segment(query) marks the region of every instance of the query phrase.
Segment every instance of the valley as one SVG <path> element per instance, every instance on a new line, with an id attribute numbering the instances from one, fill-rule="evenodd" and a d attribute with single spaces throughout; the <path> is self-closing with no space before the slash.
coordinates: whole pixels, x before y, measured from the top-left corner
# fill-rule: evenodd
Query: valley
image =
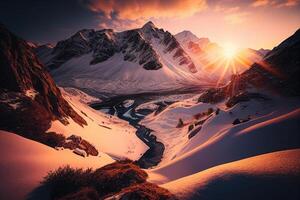
<path id="1" fill-rule="evenodd" d="M 254 199 L 285 199 L 298 200 L 300 196 L 298 189 L 300 182 L 300 81 L 300 28 L 271 50 L 245 48 L 239 49 L 225 48 L 207 38 L 199 38 L 189 30 L 173 34 L 150 21 L 141 26 L 128 30 L 100 29 L 81 29 L 52 44 L 36 44 L 21 38 L 0 23 L 0 175 L 3 179 L 0 184 L 0 199 L 99 200 L 133 200 Z"/>
<path id="2" fill-rule="evenodd" d="M 148 115 L 152 113 L 156 113 L 157 114 L 162 111 L 166 108 L 173 103 L 198 94 L 200 90 L 200 86 L 192 88 L 187 88 L 180 90 L 164 92 L 152 93 L 137 94 L 117 96 L 112 97 L 106 99 L 99 103 L 95 102 L 89 105 L 94 109 L 99 110 L 105 113 L 119 117 L 120 119 L 128 121 L 130 125 L 137 129 L 136 132 L 137 137 L 143 141 L 149 148 L 137 162 L 142 168 L 147 168 L 154 167 L 159 164 L 162 159 L 165 147 L 163 143 L 157 140 L 154 131 L 138 123 Z M 146 108 L 136 109 L 144 104 L 152 104 L 158 106 L 153 109 Z"/>

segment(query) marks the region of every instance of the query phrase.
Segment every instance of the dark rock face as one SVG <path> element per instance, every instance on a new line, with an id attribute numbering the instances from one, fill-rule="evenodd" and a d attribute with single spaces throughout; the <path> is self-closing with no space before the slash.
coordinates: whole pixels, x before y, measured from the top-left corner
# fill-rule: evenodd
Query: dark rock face
<path id="1" fill-rule="evenodd" d="M 92 46 L 93 52 L 93 59 L 90 64 L 94 64 L 102 62 L 108 59 L 115 54 L 118 50 L 117 44 L 116 43 L 114 39 L 115 38 L 115 34 L 112 29 L 111 31 L 110 29 L 108 30 L 100 31 L 96 32 L 94 36 L 91 39 L 90 45 Z"/>
<path id="2" fill-rule="evenodd" d="M 147 70 L 155 70 L 159 69 L 163 66 L 162 65 L 159 60 L 159 57 L 152 47 L 149 42 L 148 42 L 143 38 L 142 33 L 138 30 L 132 30 L 124 32 L 123 37 L 123 44 L 121 48 L 123 53 L 125 54 L 123 59 L 125 59 L 132 62 L 137 62 L 141 65 L 143 65 L 143 68 Z"/>
<path id="3" fill-rule="evenodd" d="M 13 131 L 22 134 L 32 135 L 45 132 L 50 126 L 51 120 L 60 120 L 62 123 L 67 124 L 66 117 L 70 117 L 77 123 L 81 125 L 86 124 L 85 120 L 77 114 L 63 98 L 60 91 L 56 86 L 53 80 L 48 73 L 40 63 L 34 53 L 31 47 L 23 40 L 17 37 L 10 32 L 2 25 L 0 25 L 0 95 L 0 128 L 9 131 Z"/>
<path id="4" fill-rule="evenodd" d="M 33 138 L 39 134 L 44 132 L 50 128 L 52 116 L 51 115 L 44 106 L 21 93 L 17 92 L 8 92 L 2 90 L 0 93 L 0 129 L 9 131 L 13 131 L 19 134 L 24 135 L 26 134 L 29 138 Z"/>
<path id="5" fill-rule="evenodd" d="M 52 60 L 52 65 L 48 66 L 51 70 L 51 68 L 56 68 L 58 67 L 65 62 L 74 57 L 77 57 L 84 54 L 91 52 L 92 49 L 90 44 L 87 38 L 94 34 L 95 30 L 81 30 L 74 35 L 68 39 L 58 42 L 56 46 L 54 48 L 52 52 L 54 56 Z"/>
<path id="6" fill-rule="evenodd" d="M 206 91 L 199 97 L 198 102 L 209 103 L 213 103 L 211 104 L 217 103 L 225 99 L 226 98 L 226 94 L 224 88 L 212 88 Z"/>
<path id="7" fill-rule="evenodd" d="M 248 100 L 255 99 L 263 100 L 267 100 L 270 99 L 266 97 L 259 93 L 242 92 L 242 93 L 232 96 L 226 103 L 227 108 L 228 107 L 231 107 L 241 102 L 250 101 Z"/>
<path id="8" fill-rule="evenodd" d="M 300 95 L 300 52 L 300 29 L 298 31 L 267 54 L 262 62 L 253 64 L 250 69 L 246 71 L 237 78 L 231 85 L 237 85 L 236 90 L 242 90 L 250 85 L 259 88 L 265 88 L 270 89 L 281 94 L 288 95 Z"/>

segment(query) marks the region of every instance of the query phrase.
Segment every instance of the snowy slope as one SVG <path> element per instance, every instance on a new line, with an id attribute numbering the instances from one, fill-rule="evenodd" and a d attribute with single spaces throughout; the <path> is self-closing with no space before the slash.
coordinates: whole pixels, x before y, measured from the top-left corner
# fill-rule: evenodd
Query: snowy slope
<path id="1" fill-rule="evenodd" d="M 140 158 L 140 157 L 148 148 L 135 134 L 136 129 L 129 125 L 128 122 L 122 120 L 116 117 L 99 112 L 95 111 L 87 105 L 80 102 L 80 96 L 74 96 L 74 94 L 68 93 L 62 89 L 63 96 L 69 103 L 77 113 L 85 119 L 87 123 L 87 126 L 81 126 L 76 123 L 71 119 L 67 120 L 71 123 L 66 126 L 59 121 L 52 122 L 51 128 L 47 131 L 51 132 L 52 131 L 63 134 L 67 137 L 73 134 L 80 136 L 95 146 L 99 151 L 104 152 L 117 159 L 130 158 L 128 159 L 136 160 Z"/>
<path id="2" fill-rule="evenodd" d="M 156 90 L 163 91 L 182 87 L 187 84 L 184 82 L 182 77 L 186 75 L 187 77 L 191 76 L 179 69 L 172 70 L 166 67 L 161 68 L 160 70 L 146 70 L 136 63 L 124 61 L 122 56 L 118 53 L 105 61 L 97 64 L 91 65 L 89 63 L 92 56 L 91 54 L 84 55 L 78 58 L 74 58 L 66 62 L 59 68 L 51 71 L 51 73 L 57 83 L 62 86 L 74 86 L 80 88 L 85 88 L 101 92 L 116 94 L 129 94 L 145 92 L 158 91 Z"/>
<path id="3" fill-rule="evenodd" d="M 161 186 L 166 188 L 173 193 L 180 199 L 202 199 L 206 200 L 215 199 L 245 199 L 249 200 L 256 199 L 299 199 L 300 195 L 299 189 L 300 179 L 300 149 L 295 149 L 293 150 L 280 151 L 272 153 L 265 154 L 222 165 L 214 167 L 209 169 L 166 184 Z"/>
<path id="4" fill-rule="evenodd" d="M 97 103 L 101 102 L 101 99 L 97 98 L 98 97 L 91 96 L 78 89 L 74 88 L 67 87 L 62 89 L 65 90 L 68 94 L 72 95 L 72 99 L 74 99 L 74 98 L 79 101 L 83 104 L 91 104 L 97 102 Z"/>
<path id="5" fill-rule="evenodd" d="M 0 174 L 1 178 L 0 189 L 0 199 L 20 200 L 25 198 L 33 189 L 37 187 L 50 170 L 54 170 L 59 167 L 69 165 L 75 168 L 98 168 L 113 162 L 114 160 L 104 153 L 100 152 L 99 157 L 91 156 L 84 158 L 73 153 L 69 150 L 63 150 L 59 151 L 34 141 L 26 139 L 13 133 L 2 131 L 0 131 Z"/>
<path id="6" fill-rule="evenodd" d="M 166 148 L 164 153 L 163 160 L 159 167 L 151 171 L 165 177 L 161 181 L 173 180 L 188 175 L 204 170 L 217 165 L 264 153 L 285 149 L 294 148 L 300 146 L 298 133 L 300 116 L 299 103 L 299 99 L 277 98 L 273 96 L 273 99 L 264 101 L 254 100 L 240 103 L 229 109 L 222 103 L 215 105 L 200 103 L 196 104 L 191 102 L 180 102 L 173 104 L 156 116 L 151 114 L 143 120 L 142 124 L 155 131 L 154 134 L 164 143 Z M 203 116 L 199 119 L 195 119 L 195 114 L 206 112 L 210 107 L 216 110 L 216 107 L 220 108 L 219 115 L 213 114 Z M 235 119 L 247 120 L 250 117 L 250 121 L 235 125 L 232 124 Z M 190 131 L 188 130 L 190 125 L 201 121 L 205 119 L 208 119 L 201 124 L 196 126 Z M 186 126 L 176 128 L 180 117 Z M 189 136 L 194 131 L 196 132 L 190 139 Z"/>

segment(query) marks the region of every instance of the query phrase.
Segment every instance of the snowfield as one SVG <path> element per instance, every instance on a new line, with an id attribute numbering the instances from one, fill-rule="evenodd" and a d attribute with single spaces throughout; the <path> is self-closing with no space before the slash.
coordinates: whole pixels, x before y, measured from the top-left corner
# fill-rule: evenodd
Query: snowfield
<path id="1" fill-rule="evenodd" d="M 239 103 L 230 108 L 226 107 L 225 102 L 215 104 L 197 103 L 199 95 L 189 96 L 183 100 L 179 98 L 175 103 L 169 105 L 159 112 L 148 115 L 142 120 L 141 124 L 153 130 L 157 140 L 164 143 L 165 149 L 162 162 L 158 166 L 146 170 L 149 175 L 148 181 L 155 183 L 169 190 L 180 199 L 283 199 L 287 196 L 291 199 L 299 199 L 298 185 L 300 178 L 300 137 L 299 133 L 300 115 L 299 99 L 274 96 L 266 93 L 270 100 L 252 100 Z M 83 158 L 66 149 L 59 151 L 41 144 L 4 131 L 0 131 L 1 163 L 1 173 L 2 181 L 0 199 L 21 199 L 32 192 L 49 170 L 54 170 L 60 166 L 69 165 L 73 167 L 91 167 L 96 168 L 112 162 L 117 159 L 128 158 L 136 161 L 148 148 L 135 134 L 136 129 L 115 116 L 108 115 L 92 109 L 84 103 L 95 99 L 75 89 L 61 89 L 64 97 L 76 111 L 87 121 L 88 125 L 82 127 L 69 119 L 70 124 L 66 126 L 57 121 L 53 122 L 51 128 L 47 131 L 54 131 L 63 134 L 67 137 L 74 134 L 80 136 L 95 146 L 99 152 L 99 156 L 90 156 Z M 156 100 L 139 105 L 138 109 L 145 108 L 158 109 Z M 122 103 L 129 106 L 135 102 L 130 99 Z M 244 122 L 233 124 L 236 119 L 245 120 Z M 36 191 L 30 195 L 38 196 Z"/>
<path id="2" fill-rule="evenodd" d="M 0 131 L 0 173 L 1 180 L 0 185 L 0 199 L 7 199 L 14 200 L 26 199 L 33 189 L 39 186 L 40 181 L 42 181 L 49 171 L 57 169 L 59 167 L 68 165 L 75 168 L 99 168 L 114 161 L 111 157 L 101 151 L 98 156 L 89 156 L 84 158 L 75 154 L 70 150 L 66 149 L 62 150 L 55 150 L 55 149 L 34 141 L 24 138 L 13 133 L 2 131 Z"/>
<path id="3" fill-rule="evenodd" d="M 192 85 L 196 80 L 193 75 L 178 68 L 170 64 L 158 70 L 146 70 L 137 63 L 126 61 L 123 60 L 123 55 L 117 53 L 106 61 L 94 65 L 90 65 L 90 61 L 92 58 L 92 54 L 87 54 L 80 57 L 71 59 L 58 68 L 51 71 L 51 74 L 56 82 L 61 86 L 66 87 L 86 88 L 97 92 L 115 94 L 132 94 L 146 92 L 165 91 L 186 86 Z M 191 80 L 191 82 L 187 84 L 186 80 Z M 184 75 L 187 79 L 183 79 Z"/>
<path id="4" fill-rule="evenodd" d="M 74 122 L 72 119 L 69 119 L 69 123 L 71 123 L 66 126 L 59 121 L 54 121 L 51 127 L 48 132 L 54 131 L 53 132 L 61 133 L 67 137 L 71 135 L 76 135 L 80 136 L 95 146 L 99 151 L 104 152 L 117 159 L 122 159 L 127 158 L 133 160 L 138 160 L 142 155 L 149 148 L 135 135 L 136 129 L 129 125 L 129 123 L 114 116 L 108 115 L 94 110 L 87 105 L 82 104 L 80 101 L 81 100 L 80 96 L 75 96 L 69 93 L 62 89 L 62 92 L 64 97 L 78 114 L 79 114 L 87 121 L 88 125 L 83 127 Z"/>
<path id="5" fill-rule="evenodd" d="M 298 133 L 300 121 L 300 116 L 299 99 L 278 98 L 274 97 L 272 100 L 262 101 L 254 100 L 240 103 L 231 108 L 226 109 L 224 103 L 214 105 L 201 103 L 194 104 L 187 102 L 180 102 L 173 104 L 157 115 L 148 115 L 141 123 L 153 130 L 157 138 L 165 144 L 165 151 L 163 160 L 157 168 L 149 170 L 152 181 L 158 183 L 164 183 L 196 173 L 218 165 L 270 152 L 300 147 L 300 137 Z M 221 108 L 218 115 L 214 112 L 197 120 L 194 118 L 195 114 L 204 112 L 210 107 L 216 110 L 216 107 Z M 194 124 L 204 119 L 208 119 L 200 125 L 196 126 L 190 131 L 188 131 L 189 125 Z M 251 120 L 235 125 L 232 124 L 235 119 L 249 119 Z M 180 128 L 176 128 L 180 117 L 185 125 Z M 196 134 L 189 139 L 189 134 L 195 130 Z"/>
<path id="6" fill-rule="evenodd" d="M 300 149 L 294 149 L 265 154 L 214 167 L 206 170 L 160 186 L 164 187 L 181 199 L 187 199 L 192 200 L 201 199 L 205 200 L 218 199 L 243 199 L 247 200 L 260 199 L 282 199 L 297 200 L 300 196 L 299 188 L 300 180 Z"/>
<path id="7" fill-rule="evenodd" d="M 76 99 L 78 101 L 83 104 L 91 104 L 97 102 L 97 103 L 101 102 L 101 99 L 97 98 L 98 97 L 91 96 L 78 89 L 69 87 L 67 87 L 62 89 L 66 91 L 66 92 L 72 96 L 72 99 Z"/>

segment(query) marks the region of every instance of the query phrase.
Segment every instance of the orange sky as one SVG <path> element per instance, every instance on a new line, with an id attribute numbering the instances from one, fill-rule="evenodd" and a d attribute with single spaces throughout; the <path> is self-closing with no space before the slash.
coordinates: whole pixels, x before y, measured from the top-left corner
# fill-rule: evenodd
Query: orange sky
<path id="1" fill-rule="evenodd" d="M 237 7 L 233 7 L 231 12 L 229 7 L 222 11 L 215 7 L 210 8 L 186 18 L 168 19 L 160 19 L 154 20 L 158 26 L 161 26 L 169 30 L 173 33 L 176 33 L 184 29 L 190 30 L 199 37 L 208 37 L 213 41 L 222 44 L 228 42 L 233 43 L 237 46 L 241 47 L 262 48 L 272 48 L 295 32 L 300 26 L 300 10 L 299 6 L 283 7 L 272 7 L 267 5 L 265 6 L 255 7 L 249 6 Z"/>
<path id="2" fill-rule="evenodd" d="M 296 31 L 300 26 L 300 4 L 299 0 L 245 0 L 241 1 L 235 0 L 173 0 L 136 1 L 134 0 L 121 1 L 115 0 L 110 1 L 94 0 L 90 0 L 89 8 L 95 12 L 99 12 L 112 21 L 107 25 L 105 20 L 101 23 L 100 27 L 123 30 L 127 28 L 134 28 L 139 26 L 149 20 L 151 20 L 158 26 L 168 30 L 174 34 L 183 30 L 190 30 L 199 37 L 209 37 L 212 41 L 221 44 L 228 43 L 234 43 L 237 47 L 264 48 L 272 48 Z M 126 20 L 126 26 L 122 23 Z"/>
<path id="3" fill-rule="evenodd" d="M 58 41 L 65 39 L 69 37 L 81 29 L 89 28 L 96 29 L 111 28 L 117 31 L 121 31 L 140 27 L 151 19 L 157 26 L 169 31 L 174 34 L 184 30 L 190 30 L 199 37 L 208 37 L 211 41 L 216 42 L 222 46 L 227 43 L 231 43 L 237 47 L 248 47 L 256 49 L 261 48 L 272 48 L 292 34 L 300 27 L 300 0 L 79 0 L 65 1 L 59 0 L 43 1 L 29 0 L 23 1 L 17 0 L 1 1 L 0 12 L 0 21 L 15 33 L 28 40 L 39 43 L 50 43 L 54 44 Z"/>

